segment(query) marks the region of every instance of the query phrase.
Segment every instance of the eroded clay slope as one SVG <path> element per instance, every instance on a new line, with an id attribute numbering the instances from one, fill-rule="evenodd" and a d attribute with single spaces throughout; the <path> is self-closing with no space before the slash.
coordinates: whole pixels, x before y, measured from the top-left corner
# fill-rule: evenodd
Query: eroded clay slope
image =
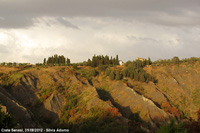
<path id="1" fill-rule="evenodd" d="M 121 106 L 122 110 L 125 109 L 131 109 L 129 110 L 133 113 L 139 113 L 140 118 L 145 121 L 151 124 L 162 122 L 164 122 L 170 119 L 170 115 L 163 110 L 159 108 L 150 100 L 146 98 L 142 95 L 137 94 L 134 90 L 129 87 L 128 87 L 123 83 L 119 81 L 114 84 L 113 85 L 110 92 L 111 95 L 114 100 L 115 101 Z M 127 115 L 129 115 L 128 113 Z"/>
<path id="2" fill-rule="evenodd" d="M 200 107 L 200 96 L 199 98 L 200 92 L 200 81 L 199 83 L 200 75 L 200 69 L 199 71 L 200 66 L 199 62 L 194 63 L 196 64 L 192 64 L 188 65 L 182 64 L 178 66 L 172 66 L 174 65 L 168 66 L 154 66 L 145 68 L 145 70 L 149 73 L 153 75 L 158 79 L 157 88 L 159 91 L 163 92 L 168 99 L 170 103 L 181 111 L 183 111 L 184 115 L 187 117 L 191 117 L 195 119 L 197 118 L 196 112 L 197 112 Z"/>

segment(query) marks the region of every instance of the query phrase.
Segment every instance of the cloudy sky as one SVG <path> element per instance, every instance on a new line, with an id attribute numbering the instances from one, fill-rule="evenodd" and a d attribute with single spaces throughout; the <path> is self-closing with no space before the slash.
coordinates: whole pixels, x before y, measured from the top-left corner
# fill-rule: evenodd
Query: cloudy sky
<path id="1" fill-rule="evenodd" d="M 137 57 L 141 57 L 145 58 L 150 57 L 154 60 L 167 58 L 171 58 L 178 55 L 181 58 L 185 58 L 194 56 L 199 57 L 200 53 L 200 1 L 198 0 L 0 0 L 0 62 L 28 62 L 32 63 L 43 62 L 43 58 L 56 54 L 63 55 L 71 59 L 72 62 L 79 62 L 84 61 L 96 54 L 114 56 L 118 54 L 120 58 L 125 61 L 129 60 L 133 60 Z"/>

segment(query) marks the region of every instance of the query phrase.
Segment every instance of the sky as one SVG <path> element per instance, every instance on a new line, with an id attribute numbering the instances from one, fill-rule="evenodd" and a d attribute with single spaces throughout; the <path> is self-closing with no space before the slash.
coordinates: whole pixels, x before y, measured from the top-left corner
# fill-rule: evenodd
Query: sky
<path id="1" fill-rule="evenodd" d="M 42 63 L 44 58 L 47 58 L 55 54 L 62 55 L 71 59 L 71 62 L 81 62 L 86 60 L 94 55 L 104 55 L 115 56 L 117 53 L 122 61 L 134 60 L 138 57 L 146 58 L 150 57 L 152 60 L 167 59 L 177 56 L 180 58 L 200 57 L 200 13 L 200 0 L 0 0 L 0 62 L 19 62 L 23 63 L 27 62 L 34 63 Z"/>

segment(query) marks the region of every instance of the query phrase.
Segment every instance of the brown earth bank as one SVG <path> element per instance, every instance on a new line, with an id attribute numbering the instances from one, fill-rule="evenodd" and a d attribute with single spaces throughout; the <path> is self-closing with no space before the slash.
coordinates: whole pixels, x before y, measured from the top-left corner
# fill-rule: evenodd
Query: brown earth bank
<path id="1" fill-rule="evenodd" d="M 74 68 L 70 66 L 57 66 L 51 67 L 47 66 L 43 67 L 32 67 L 23 69 L 11 67 L 0 67 L 0 103 L 2 107 L 6 107 L 6 111 L 13 115 L 18 124 L 15 126 L 20 127 L 63 127 L 68 128 L 74 132 L 79 132 L 83 131 L 88 132 L 94 132 L 99 129 L 102 132 L 149 132 L 154 131 L 161 125 L 165 123 L 169 123 L 172 118 L 178 121 L 185 120 L 191 118 L 197 121 L 197 115 L 196 113 L 200 107 L 200 69 L 200 65 L 198 62 L 192 65 L 185 65 L 151 66 L 147 66 L 143 69 L 148 73 L 155 77 L 158 81 L 157 83 L 136 81 L 130 78 L 124 78 L 121 80 L 112 80 L 107 76 L 106 76 L 104 71 L 100 71 L 96 68 L 95 68 L 98 74 L 93 77 L 90 73 L 91 67 L 82 67 Z M 114 67 L 110 69 L 124 69 L 124 67 Z M 105 130 L 101 130 L 103 126 Z"/>

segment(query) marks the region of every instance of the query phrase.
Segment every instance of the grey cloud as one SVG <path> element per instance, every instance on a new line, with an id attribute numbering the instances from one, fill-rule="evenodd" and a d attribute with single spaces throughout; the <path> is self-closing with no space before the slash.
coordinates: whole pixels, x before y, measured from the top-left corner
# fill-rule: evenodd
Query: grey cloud
<path id="1" fill-rule="evenodd" d="M 159 40 L 158 40 L 148 37 L 137 37 L 133 35 L 127 35 L 127 38 L 131 40 L 145 41 L 149 41 L 157 43 L 161 41 Z"/>
<path id="2" fill-rule="evenodd" d="M 50 17 L 115 17 L 124 19 L 128 18 L 133 19 L 147 23 L 150 22 L 157 24 L 171 26 L 176 26 L 180 24 L 182 25 L 191 26 L 195 24 L 199 26 L 199 17 L 200 7 L 199 9 L 200 1 L 198 0 L 164 0 L 129 0 L 86 0 L 82 1 L 78 0 L 61 0 L 57 1 L 53 0 L 17 0 L 13 1 L 7 0 L 8 1 L 0 0 L 0 17 L 6 20 L 0 20 L 0 28 L 15 28 L 28 27 L 34 25 L 34 21 L 32 19 L 45 16 Z M 66 26 L 78 28 L 72 24 L 65 22 L 61 18 L 60 22 Z M 194 16 L 186 13 L 187 11 L 195 13 L 198 15 Z M 165 20 L 162 15 L 163 13 L 168 15 Z M 185 20 L 190 20 L 192 21 L 182 22 Z"/>
<path id="3" fill-rule="evenodd" d="M 79 29 L 79 27 L 78 27 L 75 25 L 74 25 L 68 21 L 60 17 L 56 18 L 56 20 L 61 24 L 67 27 L 70 27 L 75 29 Z"/>
<path id="4" fill-rule="evenodd" d="M 79 30 L 81 29 L 77 26 L 73 24 L 64 18 L 62 17 L 56 17 L 52 18 L 37 18 L 33 20 L 35 24 L 39 23 L 43 23 L 50 27 L 50 26 L 60 24 L 66 27 L 67 27 Z"/>
<path id="5" fill-rule="evenodd" d="M 3 28 L 1 29 L 6 28 L 24 28 L 34 25 L 33 20 L 32 22 L 32 18 L 27 18 L 19 16 L 12 16 L 10 17 L 5 17 L 4 19 L 0 19 L 0 28 Z"/>

